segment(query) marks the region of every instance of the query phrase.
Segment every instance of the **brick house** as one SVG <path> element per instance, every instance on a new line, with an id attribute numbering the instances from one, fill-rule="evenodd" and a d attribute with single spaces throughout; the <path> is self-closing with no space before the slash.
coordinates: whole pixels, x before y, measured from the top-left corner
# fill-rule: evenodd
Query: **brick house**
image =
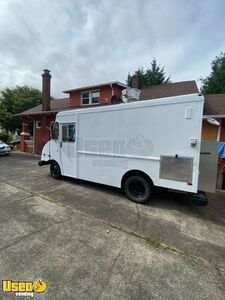
<path id="1" fill-rule="evenodd" d="M 50 84 L 51 78 L 50 71 L 46 69 L 42 75 L 42 104 L 25 111 L 16 115 L 22 117 L 21 149 L 22 152 L 37 154 L 41 154 L 42 149 L 43 147 L 49 139 L 50 135 L 50 127 L 52 122 L 54 122 L 56 115 L 59 111 L 71 109 L 82 108 L 93 106 L 106 105 L 121 101 L 120 97 L 123 89 L 127 87 L 126 85 L 117 81 L 88 86 L 64 91 L 64 93 L 69 94 L 68 98 L 57 99 L 51 100 L 50 93 Z"/>

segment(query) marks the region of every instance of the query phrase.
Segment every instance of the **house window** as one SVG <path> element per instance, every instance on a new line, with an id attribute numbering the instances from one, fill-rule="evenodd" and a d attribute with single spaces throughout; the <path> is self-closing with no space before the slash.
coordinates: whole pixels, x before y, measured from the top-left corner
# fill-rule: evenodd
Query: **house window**
<path id="1" fill-rule="evenodd" d="M 75 124 L 64 124 L 66 125 L 62 125 L 62 141 L 65 142 L 75 142 Z"/>
<path id="2" fill-rule="evenodd" d="M 95 104 L 99 103 L 100 97 L 100 92 L 98 91 L 94 91 L 96 92 L 91 92 L 91 104 Z"/>
<path id="3" fill-rule="evenodd" d="M 36 121 L 36 128 L 41 128 L 41 121 Z"/>
<path id="4" fill-rule="evenodd" d="M 82 105 L 88 105 L 89 103 L 89 92 L 84 92 L 86 93 L 82 93 Z"/>
<path id="5" fill-rule="evenodd" d="M 88 91 L 90 92 L 85 92 L 81 93 L 81 105 L 87 105 L 98 104 L 100 101 L 100 92 L 98 91 Z"/>

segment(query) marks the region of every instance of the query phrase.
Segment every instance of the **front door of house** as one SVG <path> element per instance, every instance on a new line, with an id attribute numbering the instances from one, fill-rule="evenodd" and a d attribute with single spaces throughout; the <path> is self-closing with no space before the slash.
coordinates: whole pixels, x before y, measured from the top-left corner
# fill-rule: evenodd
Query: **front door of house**
<path id="1" fill-rule="evenodd" d="M 60 148 L 62 175 L 73 177 L 76 177 L 76 123 L 62 123 L 64 124 L 60 124 L 61 128 L 61 135 Z"/>

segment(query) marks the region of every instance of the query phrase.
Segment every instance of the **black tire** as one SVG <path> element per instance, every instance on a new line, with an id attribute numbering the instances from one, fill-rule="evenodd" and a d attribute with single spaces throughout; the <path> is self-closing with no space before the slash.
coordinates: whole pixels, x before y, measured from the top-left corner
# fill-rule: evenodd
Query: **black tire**
<path id="1" fill-rule="evenodd" d="M 52 163 L 51 161 L 50 168 L 50 172 L 53 178 L 57 179 L 61 178 L 61 172 L 60 167 L 57 162 L 53 161 Z"/>
<path id="2" fill-rule="evenodd" d="M 137 175 L 132 175 L 125 180 L 124 185 L 124 191 L 126 195 L 131 201 L 141 204 L 146 203 L 150 198 L 152 193 L 153 187 L 153 186 L 149 180 L 143 176 Z"/>

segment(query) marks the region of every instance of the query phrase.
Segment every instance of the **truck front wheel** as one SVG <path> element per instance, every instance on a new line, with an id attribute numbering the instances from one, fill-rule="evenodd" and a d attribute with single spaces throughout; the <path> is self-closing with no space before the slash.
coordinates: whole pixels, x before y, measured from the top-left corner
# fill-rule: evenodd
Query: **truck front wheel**
<path id="1" fill-rule="evenodd" d="M 152 192 L 153 186 L 149 181 L 148 179 L 143 176 L 137 175 L 132 175 L 125 180 L 124 185 L 124 191 L 126 195 L 131 201 L 141 204 L 146 202 L 150 199 Z"/>
<path id="2" fill-rule="evenodd" d="M 58 179 L 61 177 L 61 172 L 60 167 L 57 162 L 53 161 L 52 163 L 51 161 L 50 168 L 50 172 L 53 178 Z"/>

